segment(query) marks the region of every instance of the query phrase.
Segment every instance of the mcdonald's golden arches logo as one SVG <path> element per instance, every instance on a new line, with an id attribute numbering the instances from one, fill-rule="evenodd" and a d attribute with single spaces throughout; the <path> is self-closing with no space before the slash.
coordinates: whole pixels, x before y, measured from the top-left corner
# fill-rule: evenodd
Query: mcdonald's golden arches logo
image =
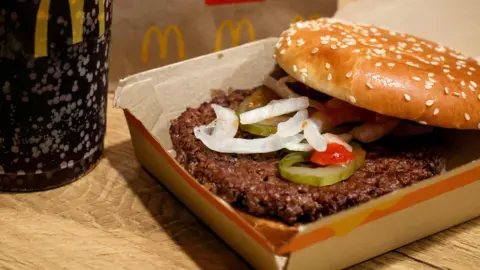
<path id="1" fill-rule="evenodd" d="M 215 51 L 219 51 L 222 50 L 223 33 L 224 28 L 228 26 L 231 36 L 232 43 L 232 47 L 239 45 L 241 32 L 242 29 L 245 25 L 250 38 L 250 42 L 256 40 L 254 27 L 248 19 L 243 19 L 234 26 L 233 21 L 227 20 L 222 22 L 217 30 L 216 36 L 215 47 Z"/>
<path id="2" fill-rule="evenodd" d="M 36 58 L 48 56 L 48 22 L 51 0 L 40 0 L 39 8 L 38 8 L 36 16 L 35 34 L 34 45 L 34 57 Z M 76 44 L 82 42 L 83 38 L 84 0 L 67 0 L 69 5 L 72 31 L 72 44 Z M 98 13 L 99 27 L 99 36 L 103 35 L 105 31 L 105 0 L 99 0 L 98 5 L 99 15 Z"/>
<path id="3" fill-rule="evenodd" d="M 161 29 L 157 26 L 153 26 L 149 27 L 145 33 L 142 45 L 141 57 L 143 63 L 147 63 L 149 59 L 149 55 L 150 41 L 152 33 L 156 34 L 158 41 L 159 48 L 160 52 L 160 58 L 165 59 L 168 54 L 168 42 L 170 34 L 172 31 L 176 34 L 177 42 L 178 56 L 178 60 L 181 60 L 185 59 L 185 52 L 183 35 L 182 34 L 178 27 L 174 25 L 169 25 L 166 29 L 164 34 Z"/>
<path id="4" fill-rule="evenodd" d="M 301 21 L 304 21 L 305 19 L 306 18 L 301 15 L 297 15 L 293 17 L 291 22 L 294 23 Z M 319 14 L 312 14 L 309 18 L 309 20 L 313 20 L 317 19 L 321 17 Z"/>

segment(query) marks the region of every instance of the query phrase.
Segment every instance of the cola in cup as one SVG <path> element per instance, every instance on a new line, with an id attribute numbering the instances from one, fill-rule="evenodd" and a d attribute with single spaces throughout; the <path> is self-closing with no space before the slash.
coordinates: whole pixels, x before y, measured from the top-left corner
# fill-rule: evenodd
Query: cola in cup
<path id="1" fill-rule="evenodd" d="M 108 81 L 108 65 L 112 15 L 112 0 L 1 0 L 0 5 L 0 191 L 36 191 L 58 187 L 79 179 L 97 164 L 103 152 L 105 131 Z"/>

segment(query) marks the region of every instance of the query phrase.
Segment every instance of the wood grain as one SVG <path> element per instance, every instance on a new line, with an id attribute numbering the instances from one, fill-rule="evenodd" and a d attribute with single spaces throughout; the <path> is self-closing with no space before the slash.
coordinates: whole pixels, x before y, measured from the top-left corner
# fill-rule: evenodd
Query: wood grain
<path id="1" fill-rule="evenodd" d="M 96 169 L 82 179 L 67 186 L 49 191 L 26 194 L 0 193 L 0 269 L 215 269 L 249 269 L 248 265 L 200 222 L 164 188 L 144 171 L 135 159 L 128 132 L 122 111 L 109 108 L 105 156 Z M 350 268 L 355 270 L 366 269 L 474 269 L 480 267 L 480 220 L 479 218 Z"/>

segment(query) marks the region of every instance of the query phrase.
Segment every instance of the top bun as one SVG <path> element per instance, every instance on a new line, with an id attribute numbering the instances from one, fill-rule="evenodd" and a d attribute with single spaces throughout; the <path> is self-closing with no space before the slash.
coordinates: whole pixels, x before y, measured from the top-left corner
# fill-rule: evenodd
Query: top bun
<path id="1" fill-rule="evenodd" d="M 331 96 L 372 111 L 389 116 L 445 128 L 468 129 L 480 129 L 480 63 L 440 44 L 413 36 L 369 25 L 349 23 L 332 19 L 322 18 L 317 20 L 298 22 L 283 32 L 276 46 L 275 55 L 279 65 L 291 76 L 312 88 Z"/>

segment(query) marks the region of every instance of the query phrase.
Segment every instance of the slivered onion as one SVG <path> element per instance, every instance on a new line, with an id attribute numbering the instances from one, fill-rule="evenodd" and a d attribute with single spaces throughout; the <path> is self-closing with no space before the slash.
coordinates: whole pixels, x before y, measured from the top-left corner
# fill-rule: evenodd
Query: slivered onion
<path id="1" fill-rule="evenodd" d="M 325 139 L 327 143 L 336 143 L 344 146 L 348 151 L 352 152 L 353 149 L 351 145 L 347 143 L 351 140 L 352 136 L 353 135 L 347 134 L 342 134 L 338 135 L 329 133 L 324 133 L 326 134 L 322 134 L 322 135 Z"/>
<path id="2" fill-rule="evenodd" d="M 295 142 L 299 140 L 300 134 L 286 138 L 282 138 L 276 135 L 273 135 L 268 137 L 256 139 L 228 138 L 222 138 L 220 139 L 209 134 L 209 126 L 200 126 L 194 128 L 194 134 L 196 138 L 202 141 L 205 146 L 214 151 L 222 153 L 252 154 L 274 152 L 283 149 L 285 144 L 292 141 Z"/>
<path id="3" fill-rule="evenodd" d="M 273 90 L 276 94 L 283 98 L 284 98 L 301 97 L 286 85 L 287 82 L 297 82 L 294 78 L 290 76 L 286 76 L 281 78 L 278 80 L 270 76 L 267 76 L 264 82 L 266 86 Z M 321 103 L 311 99 L 309 99 L 309 106 L 319 109 L 323 108 L 324 107 Z"/>
<path id="4" fill-rule="evenodd" d="M 316 123 L 316 122 L 310 119 L 308 119 L 303 122 L 304 128 L 304 135 L 308 143 L 317 151 L 322 152 L 326 151 L 327 147 L 327 142 L 320 132 L 321 126 Z"/>
<path id="5" fill-rule="evenodd" d="M 300 110 L 292 117 L 288 120 L 284 122 L 278 124 L 277 129 L 277 134 L 281 137 L 288 137 L 299 133 L 303 131 L 302 122 L 308 118 L 308 111 L 306 110 Z"/>
<path id="6" fill-rule="evenodd" d="M 287 149 L 293 151 L 298 151 L 307 152 L 313 150 L 313 148 L 307 143 L 301 143 L 305 138 L 303 134 L 298 134 L 294 137 L 292 136 L 290 141 L 286 142 L 284 146 Z"/>
<path id="7" fill-rule="evenodd" d="M 215 112 L 217 118 L 215 122 L 215 126 L 212 133 L 212 137 L 223 138 L 233 138 L 236 134 L 238 130 L 239 124 L 238 118 L 234 110 L 229 109 L 216 104 L 210 105 Z"/>
<path id="8" fill-rule="evenodd" d="M 356 127 L 349 132 L 353 137 L 361 142 L 365 143 L 369 143 L 377 140 L 388 134 L 394 130 L 399 124 L 401 120 L 395 119 L 391 119 L 383 123 L 365 123 L 360 126 Z"/>
<path id="9" fill-rule="evenodd" d="M 290 113 L 304 109 L 308 108 L 309 104 L 308 98 L 304 97 L 299 97 L 295 98 L 292 98 L 280 100 L 275 100 L 271 102 L 267 105 L 262 107 L 245 112 L 240 114 L 240 120 L 241 124 L 252 124 L 260 122 L 267 119 Z"/>

